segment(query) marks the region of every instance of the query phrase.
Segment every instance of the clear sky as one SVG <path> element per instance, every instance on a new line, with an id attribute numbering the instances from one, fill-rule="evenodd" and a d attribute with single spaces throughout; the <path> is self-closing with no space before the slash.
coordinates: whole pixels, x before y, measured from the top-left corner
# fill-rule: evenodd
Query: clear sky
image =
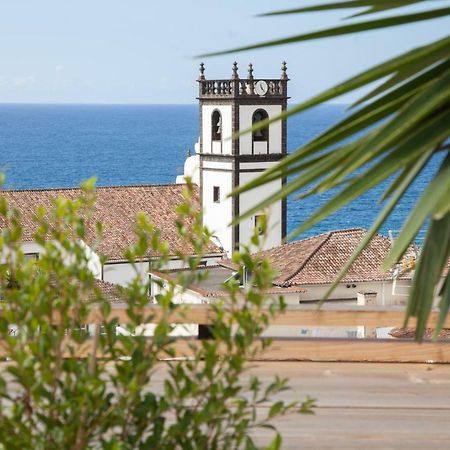
<path id="1" fill-rule="evenodd" d="M 0 0 L 0 102 L 79 103 L 194 103 L 197 91 L 196 77 L 199 60 L 192 58 L 198 54 L 326 27 L 334 23 L 340 16 L 333 13 L 321 13 L 273 18 L 255 18 L 255 14 L 275 9 L 314 4 L 316 0 L 261 0 L 257 1 L 231 0 Z M 300 101 L 373 64 L 419 44 L 431 41 L 448 33 L 450 22 L 449 18 L 349 37 L 335 38 L 258 51 L 205 59 L 207 77 L 225 78 L 230 76 L 232 62 L 237 59 L 241 76 L 245 76 L 248 62 L 254 62 L 255 77 L 279 77 L 281 60 L 287 59 L 291 93 L 294 102 Z M 435 1 L 436 6 L 448 5 L 448 1 Z M 342 102 L 351 101 L 352 97 L 343 97 Z"/>

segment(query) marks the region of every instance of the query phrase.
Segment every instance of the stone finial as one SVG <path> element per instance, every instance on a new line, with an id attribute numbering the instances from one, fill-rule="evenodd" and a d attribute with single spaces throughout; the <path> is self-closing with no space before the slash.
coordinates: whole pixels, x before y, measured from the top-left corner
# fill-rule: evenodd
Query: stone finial
<path id="1" fill-rule="evenodd" d="M 250 80 L 253 80 L 254 79 L 253 74 L 253 67 L 252 63 L 249 63 L 248 68 L 248 77 L 246 77 Z"/>
<path id="2" fill-rule="evenodd" d="M 204 64 L 202 61 L 200 64 L 199 71 L 199 75 L 198 80 L 205 80 L 204 72 L 205 70 Z"/>
<path id="3" fill-rule="evenodd" d="M 238 70 L 238 65 L 236 61 L 233 63 L 232 70 L 232 79 L 239 79 Z"/>
<path id="4" fill-rule="evenodd" d="M 283 61 L 282 64 L 281 68 L 282 72 L 281 75 L 281 79 L 285 80 L 288 79 L 287 70 L 287 68 L 286 61 Z"/>

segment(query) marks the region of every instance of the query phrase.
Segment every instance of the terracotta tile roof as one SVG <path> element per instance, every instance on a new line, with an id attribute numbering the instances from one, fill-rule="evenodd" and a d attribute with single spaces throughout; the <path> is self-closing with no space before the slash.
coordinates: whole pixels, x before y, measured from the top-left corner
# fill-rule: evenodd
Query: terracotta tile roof
<path id="1" fill-rule="evenodd" d="M 275 285 L 272 288 L 267 291 L 268 294 L 277 295 L 282 295 L 290 293 L 306 293 L 307 291 L 308 290 L 304 288 L 299 286 L 290 286 L 286 287 Z"/>
<path id="2" fill-rule="evenodd" d="M 126 297 L 121 290 L 121 286 L 108 282 L 101 280 L 94 280 L 94 286 L 100 290 L 107 300 L 111 303 L 126 303 Z M 89 299 L 91 301 L 95 301 L 96 298 L 93 292 Z"/>
<path id="3" fill-rule="evenodd" d="M 306 239 L 279 246 L 260 253 L 269 259 L 278 274 L 273 284 L 284 287 L 315 284 L 323 284 L 332 283 L 361 240 L 365 233 L 364 229 L 357 228 L 332 231 Z M 391 274 L 382 270 L 381 266 L 391 247 L 391 241 L 386 237 L 377 234 L 367 248 L 355 262 L 342 281 L 343 283 L 391 280 Z M 220 263 L 230 266 L 229 260 Z"/>
<path id="4" fill-rule="evenodd" d="M 220 278 L 220 282 L 216 280 L 214 283 L 206 283 L 206 285 L 191 284 L 188 289 L 206 298 L 223 298 L 229 296 L 229 292 L 225 290 L 222 284 L 230 274 Z M 265 294 L 272 295 L 283 295 L 291 293 L 303 293 L 308 292 L 304 288 L 296 286 L 286 287 L 273 286 L 273 287 L 267 290 Z M 175 273 L 185 272 L 189 269 L 174 269 L 169 271 L 163 272 L 152 270 L 149 273 L 154 276 L 176 283 L 177 281 Z M 206 271 L 214 278 L 218 278 L 214 276 L 214 271 L 223 270 L 223 267 L 219 266 L 210 266 L 199 270 Z"/>
<path id="5" fill-rule="evenodd" d="M 282 296 L 287 294 L 300 293 L 306 293 L 307 291 L 306 289 L 295 286 L 287 287 L 281 287 L 275 286 L 265 291 L 265 294 L 270 295 L 278 296 Z M 189 289 L 199 293 L 205 297 L 210 298 L 224 298 L 230 295 L 228 291 L 222 290 L 207 290 L 199 288 L 195 286 L 190 286 Z"/>
<path id="6" fill-rule="evenodd" d="M 415 339 L 415 328 L 395 328 L 388 333 L 393 337 L 401 339 Z M 450 329 L 443 329 L 439 334 L 437 339 L 446 341 L 450 340 Z M 430 340 L 434 337 L 435 329 L 431 328 L 426 328 L 423 337 L 426 340 Z"/>
<path id="7" fill-rule="evenodd" d="M 175 209 L 183 200 L 182 193 L 183 185 L 169 184 L 171 185 L 151 185 L 129 186 L 97 187 L 97 200 L 92 220 L 88 222 L 87 245 L 93 241 L 95 222 L 100 220 L 104 226 L 104 238 L 97 248 L 99 254 L 106 256 L 108 260 L 124 260 L 124 250 L 135 242 L 134 230 L 136 214 L 144 211 L 155 226 L 161 230 L 161 239 L 167 241 L 172 255 L 178 250 L 186 254 L 194 254 L 194 249 L 179 237 L 175 226 L 176 214 Z M 76 188 L 59 189 L 17 190 L 2 192 L 11 206 L 16 207 L 21 212 L 24 231 L 23 237 L 24 241 L 32 241 L 35 230 L 34 216 L 37 206 L 51 207 L 52 200 L 58 197 L 73 199 L 81 194 L 80 189 Z M 211 244 L 206 252 L 217 254 L 221 253 L 217 247 Z M 148 257 L 157 256 L 149 252 Z M 0 230 L 3 225 L 0 218 Z M 196 194 L 198 202 L 198 191 Z"/>

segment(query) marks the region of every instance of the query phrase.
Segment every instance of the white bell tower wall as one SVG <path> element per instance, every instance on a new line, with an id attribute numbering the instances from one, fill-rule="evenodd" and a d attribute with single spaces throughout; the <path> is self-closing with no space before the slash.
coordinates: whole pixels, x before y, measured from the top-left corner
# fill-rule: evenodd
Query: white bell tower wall
<path id="1" fill-rule="evenodd" d="M 232 162 L 220 162 L 203 160 L 201 180 L 201 189 L 203 212 L 203 222 L 217 239 L 216 244 L 220 245 L 230 256 L 233 249 L 233 229 L 229 225 L 233 216 L 233 202 L 232 198 L 228 197 L 233 188 L 233 175 Z"/>
<path id="2" fill-rule="evenodd" d="M 265 240 L 263 243 L 263 249 L 269 249 L 273 247 L 278 246 L 282 243 L 283 231 L 283 225 L 282 221 L 283 213 L 283 201 L 277 201 L 265 210 L 251 216 L 243 220 L 239 224 L 239 238 L 240 242 L 249 243 L 257 225 L 257 214 L 265 214 L 267 218 L 267 227 Z M 240 213 L 243 214 L 255 206 L 263 199 L 268 197 L 281 188 L 282 184 L 280 180 L 276 180 L 251 190 L 240 195 L 239 201 Z M 245 184 L 251 181 L 261 174 L 261 172 L 240 172 L 240 184 Z"/>
<path id="3" fill-rule="evenodd" d="M 285 63 L 283 63 L 281 77 L 277 79 L 254 79 L 253 74 L 253 65 L 249 65 L 247 78 L 239 78 L 237 63 L 233 63 L 232 78 L 209 80 L 205 78 L 204 65 L 200 64 L 199 85 L 200 124 L 199 167 L 199 180 L 204 224 L 217 238 L 217 242 L 229 256 L 242 244 L 249 245 L 254 232 L 260 229 L 265 217 L 267 218 L 267 234 L 264 247 L 269 248 L 280 245 L 286 233 L 286 200 L 278 201 L 269 208 L 243 220 L 237 225 L 230 225 L 234 220 L 265 198 L 271 196 L 282 188 L 283 180 L 277 180 L 237 196 L 227 197 L 236 187 L 247 183 L 278 162 L 286 155 L 286 120 L 277 121 L 252 133 L 247 133 L 234 140 L 230 138 L 234 135 L 250 128 L 256 123 L 271 119 L 285 111 L 287 107 L 287 84 L 288 80 Z"/>

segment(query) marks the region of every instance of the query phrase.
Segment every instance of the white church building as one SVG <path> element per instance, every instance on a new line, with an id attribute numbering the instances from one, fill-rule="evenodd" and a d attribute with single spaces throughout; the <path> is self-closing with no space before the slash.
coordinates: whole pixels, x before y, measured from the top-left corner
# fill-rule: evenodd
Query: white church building
<path id="1" fill-rule="evenodd" d="M 268 127 L 232 138 L 260 121 L 274 118 L 287 109 L 288 95 L 288 80 L 286 64 L 282 64 L 280 78 L 255 78 L 251 63 L 244 78 L 239 76 L 237 64 L 233 63 L 231 78 L 211 80 L 206 78 L 204 65 L 200 64 L 199 81 L 199 139 L 195 147 L 195 154 L 187 157 L 184 175 L 177 177 L 176 184 L 97 187 L 97 201 L 91 222 L 87 223 L 88 232 L 84 242 L 94 275 L 100 280 L 125 285 L 133 278 L 135 272 L 124 256 L 126 248 L 134 243 L 134 227 L 137 213 L 144 212 L 161 232 L 161 238 L 167 241 L 172 258 L 165 270 L 170 271 L 183 269 L 183 265 L 177 256 L 177 251 L 192 255 L 194 251 L 178 237 L 175 223 L 176 215 L 175 208 L 183 201 L 182 186 L 185 176 L 190 176 L 196 185 L 196 200 L 203 211 L 203 223 L 214 233 L 214 242 L 208 247 L 202 266 L 215 269 L 215 280 L 220 282 L 220 276 L 233 269 L 227 262 L 233 251 L 241 244 L 250 244 L 250 239 L 262 219 L 267 220 L 267 238 L 264 242 L 264 249 L 280 271 L 279 279 L 292 277 L 301 281 L 300 273 L 313 258 L 335 261 L 331 264 L 308 265 L 304 281 L 274 285 L 274 293 L 288 295 L 293 303 L 317 300 L 329 285 L 332 274 L 322 275 L 323 266 L 328 266 L 338 270 L 342 261 L 342 236 L 351 236 L 351 248 L 360 232 L 328 237 L 328 247 L 319 244 L 326 238 L 317 237 L 317 247 L 311 248 L 310 243 L 283 245 L 286 234 L 287 218 L 286 200 L 278 201 L 268 209 L 230 226 L 233 220 L 257 204 L 262 199 L 280 190 L 284 180 L 278 180 L 240 195 L 229 197 L 230 192 L 238 186 L 247 183 L 275 164 L 287 155 L 287 120 L 272 122 Z M 366 261 L 371 261 L 371 270 L 365 270 L 363 263 L 355 266 L 355 279 L 345 282 L 336 290 L 337 299 L 356 302 L 358 291 L 369 291 L 376 294 L 377 302 L 384 304 L 400 303 L 405 297 L 405 291 L 394 293 L 392 277 L 389 273 L 381 273 L 381 263 L 390 245 L 382 238 L 380 246 L 366 255 Z M 50 207 L 55 197 L 76 198 L 80 193 L 80 189 L 34 189 L 2 191 L 11 206 L 20 210 L 24 229 L 23 250 L 28 256 L 38 258 L 42 248 L 32 240 L 36 225 L 33 216 L 37 206 Z M 150 253 L 137 264 L 144 280 L 150 276 L 152 261 L 159 255 Z M 96 220 L 104 224 L 104 240 L 94 247 Z M 207 289 L 200 290 L 194 287 L 192 297 L 205 302 Z M 283 252 L 289 255 L 290 266 L 283 265 Z M 297 278 L 291 273 L 294 266 L 298 268 Z M 106 257 L 106 263 L 100 264 L 100 255 Z M 402 282 L 407 292 L 409 279 Z M 5 225 L 0 221 L 0 231 Z M 329 254 L 323 253 L 329 247 Z M 331 246 L 336 241 L 339 245 Z"/>

